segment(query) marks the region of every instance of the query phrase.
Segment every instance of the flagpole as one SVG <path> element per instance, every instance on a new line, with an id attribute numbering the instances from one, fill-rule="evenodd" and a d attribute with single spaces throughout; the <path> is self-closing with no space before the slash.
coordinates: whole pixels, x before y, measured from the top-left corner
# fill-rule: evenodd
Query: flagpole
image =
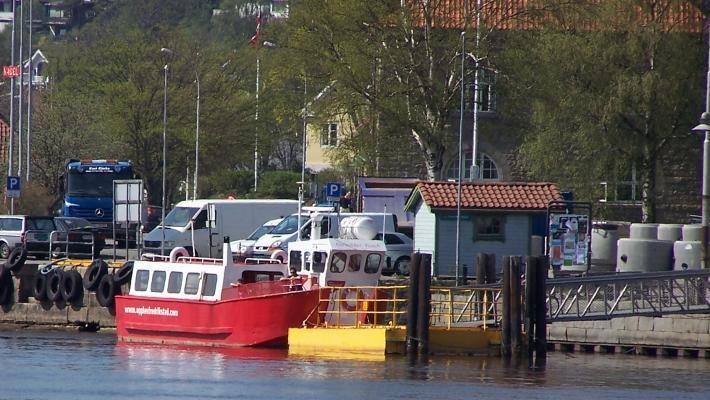
<path id="1" fill-rule="evenodd" d="M 259 49 L 260 45 L 261 10 L 261 9 L 259 9 L 256 19 L 256 29 L 255 34 L 250 41 L 257 51 L 256 68 L 256 85 L 255 98 L 256 102 L 255 119 L 255 135 L 254 158 L 254 191 L 256 192 L 258 188 L 258 139 L 259 141 L 258 132 L 259 128 L 258 124 L 259 116 L 259 111 L 260 67 Z"/>

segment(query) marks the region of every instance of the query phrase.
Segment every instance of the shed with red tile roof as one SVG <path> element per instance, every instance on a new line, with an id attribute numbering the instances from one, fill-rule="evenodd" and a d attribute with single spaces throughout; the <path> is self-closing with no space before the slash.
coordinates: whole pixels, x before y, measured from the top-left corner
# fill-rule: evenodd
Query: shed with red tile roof
<path id="1" fill-rule="evenodd" d="M 460 255 L 460 266 L 467 266 L 469 271 L 474 272 L 474 258 L 477 253 L 492 253 L 496 255 L 496 261 L 499 266 L 503 255 L 531 255 L 531 235 L 545 236 L 547 206 L 550 201 L 563 199 L 559 189 L 555 184 L 544 182 L 475 182 L 461 184 Z M 414 250 L 432 254 L 434 275 L 455 275 L 456 231 L 458 188 L 457 182 L 427 182 L 418 182 L 407 200 L 405 210 L 415 213 Z"/>

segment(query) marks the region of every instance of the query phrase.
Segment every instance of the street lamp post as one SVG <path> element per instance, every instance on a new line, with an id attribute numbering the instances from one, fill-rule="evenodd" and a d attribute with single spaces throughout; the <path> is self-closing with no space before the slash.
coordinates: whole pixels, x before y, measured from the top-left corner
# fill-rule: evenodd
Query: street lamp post
<path id="1" fill-rule="evenodd" d="M 195 163 L 194 170 L 193 193 L 193 200 L 197 199 L 198 177 L 199 153 L 199 139 L 200 117 L 200 87 L 199 74 L 196 70 L 195 76 L 196 74 L 197 97 L 196 98 L 196 121 L 195 144 Z"/>
<path id="2" fill-rule="evenodd" d="M 166 140 L 167 118 L 167 102 L 168 68 L 167 60 L 163 67 L 164 77 L 163 110 L 163 125 L 162 148 L 162 179 L 161 220 L 162 229 L 161 230 L 162 235 L 161 248 L 161 255 L 165 255 L 165 218 L 166 196 Z M 163 55 L 170 55 L 174 54 L 173 51 L 167 48 L 161 48 L 160 50 Z"/>

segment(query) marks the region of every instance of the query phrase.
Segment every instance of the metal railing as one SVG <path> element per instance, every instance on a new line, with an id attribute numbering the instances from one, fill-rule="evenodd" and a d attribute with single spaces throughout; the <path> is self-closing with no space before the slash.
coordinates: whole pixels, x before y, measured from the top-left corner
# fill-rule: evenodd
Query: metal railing
<path id="1" fill-rule="evenodd" d="M 638 315 L 647 316 L 657 316 L 671 314 L 710 313 L 710 269 L 703 270 L 621 274 L 593 277 L 553 279 L 547 281 L 547 322 L 558 321 L 609 319 L 615 317 Z"/>
<path id="2" fill-rule="evenodd" d="M 319 305 L 315 325 L 326 327 L 403 327 L 407 325 L 408 286 L 369 286 L 367 287 L 324 287 L 319 290 Z M 439 326 L 447 328 L 480 326 L 485 329 L 500 322 L 502 311 L 501 287 L 465 288 L 431 288 L 430 326 Z"/>
<path id="3" fill-rule="evenodd" d="M 74 257 L 79 258 L 93 259 L 95 254 L 95 242 L 94 235 L 90 232 L 75 232 L 53 231 L 49 234 L 48 252 L 49 258 L 70 258 Z M 78 240 L 71 240 L 72 236 L 80 238 Z"/>

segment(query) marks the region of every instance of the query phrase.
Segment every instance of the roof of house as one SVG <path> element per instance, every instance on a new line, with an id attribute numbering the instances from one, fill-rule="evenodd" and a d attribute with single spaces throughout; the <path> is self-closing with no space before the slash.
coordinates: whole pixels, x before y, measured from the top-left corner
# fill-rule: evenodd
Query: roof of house
<path id="1" fill-rule="evenodd" d="M 478 182 L 470 183 L 461 183 L 461 209 L 502 210 L 510 210 L 514 211 L 527 210 L 541 211 L 546 210 L 549 202 L 555 200 L 563 200 L 559 189 L 554 183 L 540 182 Z M 405 210 L 412 211 L 421 198 L 430 208 L 439 209 L 457 209 L 458 187 L 457 182 L 419 182 L 410 195 L 405 206 Z"/>

